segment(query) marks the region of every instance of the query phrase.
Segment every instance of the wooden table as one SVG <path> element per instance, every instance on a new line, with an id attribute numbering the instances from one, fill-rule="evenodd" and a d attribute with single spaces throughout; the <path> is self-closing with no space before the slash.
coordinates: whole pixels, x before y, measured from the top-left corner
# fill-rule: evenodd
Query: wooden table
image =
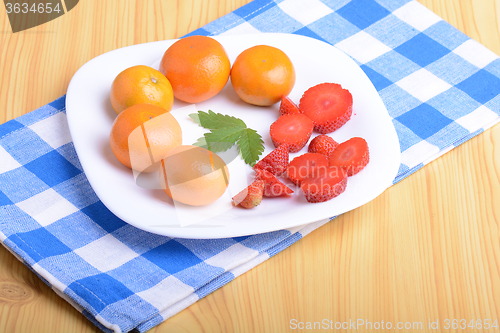
<path id="1" fill-rule="evenodd" d="M 453 150 L 391 188 L 375 200 L 340 217 L 312 233 L 289 248 L 226 285 L 155 328 L 151 332 L 276 332 L 297 331 L 298 324 L 324 320 L 341 323 L 360 320 L 376 323 L 422 323 L 421 329 L 397 330 L 411 332 L 444 332 L 445 320 L 500 319 L 500 124 Z M 62 17 L 27 31 L 12 35 L 5 10 L 0 9 L 0 123 L 27 113 L 63 95 L 73 74 L 87 61 L 110 50 L 134 44 L 179 37 L 245 4 L 249 0 L 192 0 L 188 1 L 104 0 L 81 0 L 77 7 Z M 4 248 L 0 246 L 0 332 L 98 332 L 97 328 L 58 296 Z M 500 55 L 500 0 L 420 0 L 423 4 L 462 31 Z M 439 329 L 429 330 L 429 322 L 439 321 Z M 466 329 L 461 332 L 477 332 L 481 330 Z"/>

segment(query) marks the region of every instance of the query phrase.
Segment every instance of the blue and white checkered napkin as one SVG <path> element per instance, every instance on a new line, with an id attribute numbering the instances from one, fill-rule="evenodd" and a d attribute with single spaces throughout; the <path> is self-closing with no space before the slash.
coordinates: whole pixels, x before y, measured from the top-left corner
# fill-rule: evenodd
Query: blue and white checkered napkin
<path id="1" fill-rule="evenodd" d="M 92 191 L 79 163 L 68 131 L 64 97 L 50 104 L 0 126 L 0 241 L 58 293 L 104 331 L 126 332 L 131 330 L 146 331 L 288 246 L 327 221 L 319 221 L 295 232 L 281 231 L 247 237 L 212 240 L 172 239 L 138 230 L 120 220 L 108 211 Z M 191 33 L 206 35 L 265 32 L 279 32 L 300 34 L 323 40 L 335 46 L 354 58 L 372 81 L 384 101 L 398 133 L 402 152 L 402 164 L 395 182 L 407 176 L 428 162 L 498 122 L 500 113 L 500 61 L 498 56 L 461 33 L 414 0 L 286 0 L 282 1 L 257 0 Z"/>

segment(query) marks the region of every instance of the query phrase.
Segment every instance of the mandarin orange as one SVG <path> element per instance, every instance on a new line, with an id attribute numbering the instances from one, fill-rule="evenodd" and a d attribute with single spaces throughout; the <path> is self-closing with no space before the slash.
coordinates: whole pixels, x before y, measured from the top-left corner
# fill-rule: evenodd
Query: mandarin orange
<path id="1" fill-rule="evenodd" d="M 224 194 L 229 182 L 229 174 L 228 169 L 224 161 L 216 154 L 204 148 L 195 146 L 183 145 L 172 149 L 162 161 L 160 172 L 160 183 L 166 194 L 174 200 L 188 205 L 197 206 L 206 205 L 214 202 Z"/>
<path id="2" fill-rule="evenodd" d="M 165 157 L 170 150 L 175 147 L 181 145 L 182 141 L 182 133 L 180 125 L 174 117 L 163 108 L 149 104 L 136 104 L 126 109 L 117 116 L 113 123 L 110 135 L 110 142 L 111 148 L 114 154 L 119 161 L 126 166 L 140 172 L 151 172 L 157 170 L 160 164 L 160 160 Z"/>
<path id="3" fill-rule="evenodd" d="M 231 70 L 231 83 L 236 92 L 241 99 L 248 103 L 260 106 L 268 106 L 276 103 L 281 100 L 282 96 L 288 95 L 291 91 L 295 83 L 296 74 L 292 62 L 284 52 L 277 48 L 265 45 L 258 45 L 245 50 L 239 54 L 234 63 Z"/>
<path id="4" fill-rule="evenodd" d="M 173 92 L 171 84 L 165 76 L 154 68 L 142 65 L 138 65 L 126 69 L 117 75 L 113 82 L 111 87 L 110 100 L 114 110 L 118 114 L 127 108 L 135 104 L 139 104 L 146 103 L 155 105 L 163 108 L 167 111 L 171 111 L 173 104 Z"/>
<path id="5" fill-rule="evenodd" d="M 162 58 L 160 65 L 160 70 L 168 79 L 172 85 L 174 96 L 182 101 L 190 103 L 198 103 L 213 97 L 221 91 L 229 80 L 230 68 L 230 62 L 225 50 L 219 42 L 212 38 L 204 36 L 190 36 L 177 41 L 167 49 Z"/>

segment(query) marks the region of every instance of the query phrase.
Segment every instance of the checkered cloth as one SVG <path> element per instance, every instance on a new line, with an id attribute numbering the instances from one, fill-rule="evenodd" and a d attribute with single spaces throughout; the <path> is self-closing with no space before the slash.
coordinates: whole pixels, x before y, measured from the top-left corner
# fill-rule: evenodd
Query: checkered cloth
<path id="1" fill-rule="evenodd" d="M 125 223 L 108 211 L 92 190 L 81 168 L 68 131 L 65 112 L 65 100 L 64 96 L 52 103 L 0 126 L 0 241 L 60 295 L 104 331 L 126 332 L 131 330 L 146 331 L 280 251 L 328 221 L 320 221 L 292 231 L 280 231 L 246 237 L 211 240 L 173 239 L 144 232 Z M 455 29 L 417 2 L 404 0 L 286 0 L 282 1 L 256 0 L 190 34 L 210 35 L 263 32 L 279 32 L 306 35 L 332 44 L 352 57 L 372 81 L 384 101 L 399 136 L 402 153 L 402 163 L 395 182 L 399 181 L 438 156 L 476 135 L 500 120 L 500 61 L 497 55 Z"/>

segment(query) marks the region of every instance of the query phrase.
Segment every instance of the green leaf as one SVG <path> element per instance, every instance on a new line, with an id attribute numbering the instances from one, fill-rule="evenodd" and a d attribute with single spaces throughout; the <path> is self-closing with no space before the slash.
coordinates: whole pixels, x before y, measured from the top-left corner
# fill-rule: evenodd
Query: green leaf
<path id="1" fill-rule="evenodd" d="M 192 144 L 195 146 L 201 147 L 207 149 L 208 149 L 208 146 L 206 140 L 204 136 L 203 136 L 199 138 L 198 139 L 195 143 Z"/>
<path id="2" fill-rule="evenodd" d="M 208 149 L 213 152 L 220 152 L 225 151 L 232 147 L 237 141 L 240 138 L 241 132 L 245 130 L 237 127 L 236 128 L 232 128 L 214 129 L 210 132 L 203 135 L 207 144 Z"/>
<path id="3" fill-rule="evenodd" d="M 225 151 L 232 147 L 234 144 L 238 144 L 238 148 L 245 162 L 252 166 L 258 161 L 260 156 L 264 150 L 263 142 L 262 138 L 255 130 L 247 128 L 245 123 L 242 120 L 235 117 L 221 114 L 209 110 L 208 112 L 200 111 L 189 115 L 196 123 L 205 128 L 211 131 L 204 134 L 204 136 L 198 139 L 194 145 L 206 148 L 215 153 Z"/>
<path id="4" fill-rule="evenodd" d="M 263 142 L 262 138 L 255 130 L 247 128 L 241 132 L 240 138 L 238 140 L 238 144 L 239 150 L 245 162 L 251 166 L 254 166 L 257 161 L 264 150 Z"/>
<path id="5" fill-rule="evenodd" d="M 219 113 L 215 113 L 209 109 L 208 113 L 203 111 L 198 111 L 198 113 L 194 113 L 189 115 L 191 119 L 201 126 L 207 129 L 218 129 L 230 127 L 246 128 L 246 124 L 240 119 L 232 116 L 224 115 Z"/>

